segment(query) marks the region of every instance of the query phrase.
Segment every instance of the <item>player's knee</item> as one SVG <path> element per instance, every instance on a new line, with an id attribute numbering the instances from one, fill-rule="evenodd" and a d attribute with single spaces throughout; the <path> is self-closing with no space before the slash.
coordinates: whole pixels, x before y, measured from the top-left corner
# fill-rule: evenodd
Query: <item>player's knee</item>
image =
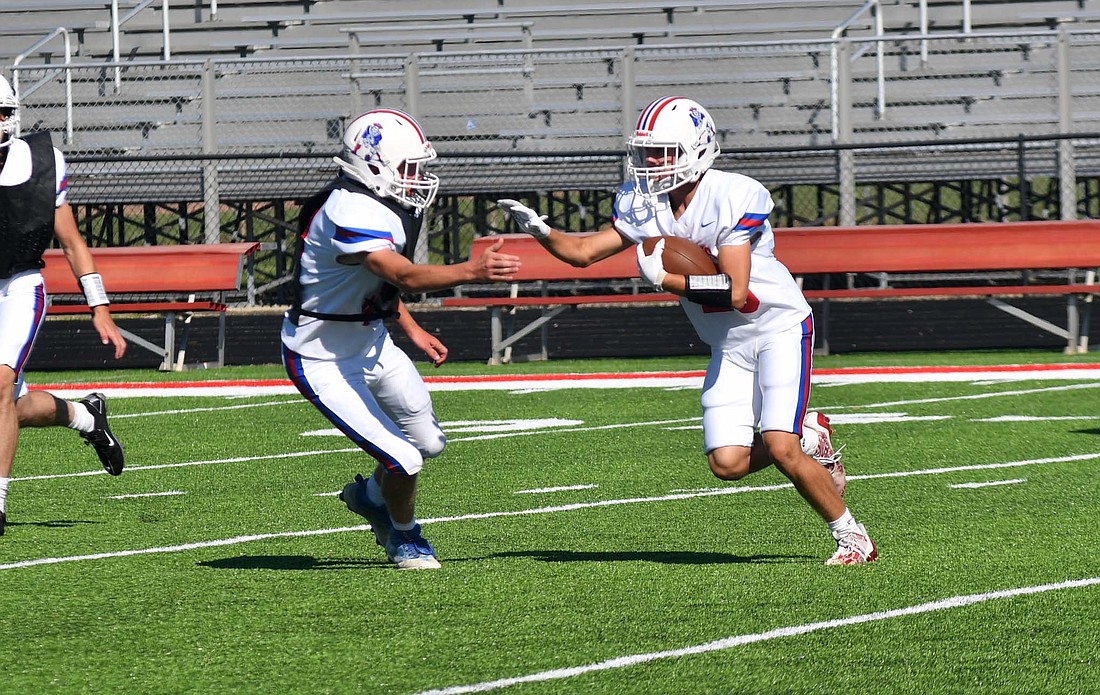
<path id="1" fill-rule="evenodd" d="M 440 431 L 434 436 L 428 437 L 423 441 L 418 444 L 418 448 L 423 458 L 428 459 L 436 457 L 442 454 L 446 446 L 447 442 L 446 436 Z"/>
<path id="2" fill-rule="evenodd" d="M 749 450 L 744 447 L 722 447 L 708 453 L 708 463 L 713 475 L 722 480 L 733 481 L 741 479 L 750 472 L 749 459 Z"/>

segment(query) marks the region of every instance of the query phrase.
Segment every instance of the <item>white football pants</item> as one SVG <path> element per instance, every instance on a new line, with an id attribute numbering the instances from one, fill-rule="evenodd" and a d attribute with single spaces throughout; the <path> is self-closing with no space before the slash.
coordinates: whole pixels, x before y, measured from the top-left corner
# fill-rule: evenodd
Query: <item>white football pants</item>
<path id="1" fill-rule="evenodd" d="M 289 377 L 299 391 L 353 442 L 382 464 L 389 472 L 401 475 L 413 475 L 421 470 L 424 459 L 438 456 L 445 447 L 446 439 L 436 419 L 427 387 L 409 357 L 394 344 L 387 331 L 366 353 L 334 360 L 307 358 L 283 346 L 283 362 Z"/>
<path id="2" fill-rule="evenodd" d="M 813 323 L 811 314 L 802 323 L 779 333 L 761 336 L 732 348 L 714 348 L 708 366 L 701 397 L 703 412 L 704 445 L 706 454 L 722 446 L 751 446 L 755 431 L 784 431 L 801 435 L 803 419 L 808 409 L 813 342 Z"/>
<path id="3" fill-rule="evenodd" d="M 46 315 L 46 294 L 42 276 L 37 270 L 20 272 L 9 279 L 0 280 L 0 363 L 8 366 L 16 373 L 15 398 L 26 395 L 27 389 L 23 379 L 23 370 L 32 350 L 35 339 L 38 334 Z"/>

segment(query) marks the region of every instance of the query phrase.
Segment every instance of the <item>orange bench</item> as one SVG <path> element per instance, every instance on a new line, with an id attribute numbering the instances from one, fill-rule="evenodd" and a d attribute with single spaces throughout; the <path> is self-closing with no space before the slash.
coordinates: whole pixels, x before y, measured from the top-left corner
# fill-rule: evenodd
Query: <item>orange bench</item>
<path id="1" fill-rule="evenodd" d="M 1087 351 L 1087 330 L 1082 336 L 1081 324 L 1088 325 L 1092 295 L 1100 294 L 1095 272 L 1100 266 L 1100 220 L 993 223 L 793 228 L 776 230 L 776 255 L 800 281 L 805 276 L 824 276 L 825 287 L 803 292 L 809 300 L 822 300 L 815 312 L 819 351 L 828 353 L 829 301 L 925 298 L 982 297 L 995 307 L 1067 340 L 1067 354 Z M 441 300 L 448 307 L 488 307 L 492 338 L 491 365 L 506 361 L 511 344 L 543 327 L 542 358 L 546 359 L 546 323 L 570 306 L 635 302 L 652 303 L 678 300 L 674 295 L 640 291 L 636 294 L 573 293 L 563 296 L 551 296 L 551 283 L 580 280 L 603 281 L 639 278 L 633 248 L 585 268 L 575 268 L 554 258 L 532 238 L 521 233 L 475 239 L 470 255 L 477 255 L 498 238 L 506 239 L 502 251 L 520 256 L 524 264 L 509 296 L 451 297 Z M 1001 297 L 1061 294 L 1067 298 L 1067 324 L 1065 329 L 1007 303 Z M 505 336 L 504 312 L 516 307 L 544 307 L 539 318 Z M 829 276 L 867 274 L 876 278 L 878 287 L 829 287 Z M 1007 271 L 1019 278 L 1011 284 L 993 284 L 989 274 Z M 1066 271 L 1055 281 L 1039 281 L 1031 271 Z M 520 283 L 535 283 L 536 294 L 520 294 Z M 1087 297 L 1083 321 L 1077 299 Z M 917 273 L 924 284 L 906 286 Z"/>
<path id="2" fill-rule="evenodd" d="M 163 314 L 165 322 L 164 344 L 159 345 L 123 329 L 122 332 L 128 341 L 153 352 L 162 358 L 161 370 L 182 370 L 191 315 L 196 312 L 214 312 L 219 315 L 218 338 L 218 366 L 224 365 L 226 294 L 239 288 L 245 256 L 260 248 L 257 242 L 236 243 L 129 247 L 96 247 L 91 250 L 111 300 L 112 315 L 131 314 Z M 50 300 L 46 315 L 52 316 L 88 313 L 79 285 L 60 249 L 50 249 L 44 254 L 45 266 L 42 270 Z M 183 313 L 183 329 L 178 341 L 176 337 L 176 317 Z"/>

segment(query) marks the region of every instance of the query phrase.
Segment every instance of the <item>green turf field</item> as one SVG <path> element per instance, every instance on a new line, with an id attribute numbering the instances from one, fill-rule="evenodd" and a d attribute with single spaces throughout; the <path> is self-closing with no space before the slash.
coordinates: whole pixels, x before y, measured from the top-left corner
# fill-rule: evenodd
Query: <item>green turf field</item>
<path id="1" fill-rule="evenodd" d="M 111 398 L 112 427 L 126 447 L 128 470 L 111 479 L 74 432 L 59 429 L 23 431 L 9 497 L 7 534 L 0 539 L 0 631 L 5 651 L 0 693 L 391 693 L 496 691 L 518 693 L 1100 693 L 1100 383 L 1083 380 L 1002 381 L 978 378 L 956 382 L 889 382 L 814 387 L 813 406 L 832 415 L 849 474 L 848 504 L 879 545 L 880 561 L 867 567 L 823 567 L 835 546 L 823 524 L 773 468 L 729 484 L 711 477 L 701 452 L 697 388 L 437 391 L 433 400 L 451 444 L 422 474 L 419 516 L 444 565 L 438 572 L 397 572 L 334 493 L 371 463 L 299 396 Z M 817 367 L 1072 361 L 1052 353 L 846 357 L 818 360 Z M 283 377 L 280 367 L 163 374 L 149 372 L 30 374 L 34 383 Z M 699 359 L 549 363 L 505 368 L 506 373 L 702 369 Z M 481 365 L 447 365 L 431 375 L 501 372 Z"/>

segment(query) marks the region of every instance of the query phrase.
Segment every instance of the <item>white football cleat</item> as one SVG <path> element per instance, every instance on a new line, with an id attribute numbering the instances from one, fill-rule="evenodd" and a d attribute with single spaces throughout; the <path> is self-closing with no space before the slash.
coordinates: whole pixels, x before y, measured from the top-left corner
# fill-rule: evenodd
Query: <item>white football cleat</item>
<path id="1" fill-rule="evenodd" d="M 877 548 L 866 532 L 863 524 L 857 524 L 854 529 L 832 533 L 838 544 L 836 552 L 823 563 L 826 565 L 856 565 L 874 562 L 878 557 Z"/>
<path id="2" fill-rule="evenodd" d="M 828 417 L 817 411 L 809 411 L 803 421 L 804 433 L 802 441 L 804 452 L 810 456 L 827 469 L 832 477 L 838 493 L 842 496 L 846 489 L 846 477 L 840 449 L 834 450 L 831 439 L 832 432 Z"/>

